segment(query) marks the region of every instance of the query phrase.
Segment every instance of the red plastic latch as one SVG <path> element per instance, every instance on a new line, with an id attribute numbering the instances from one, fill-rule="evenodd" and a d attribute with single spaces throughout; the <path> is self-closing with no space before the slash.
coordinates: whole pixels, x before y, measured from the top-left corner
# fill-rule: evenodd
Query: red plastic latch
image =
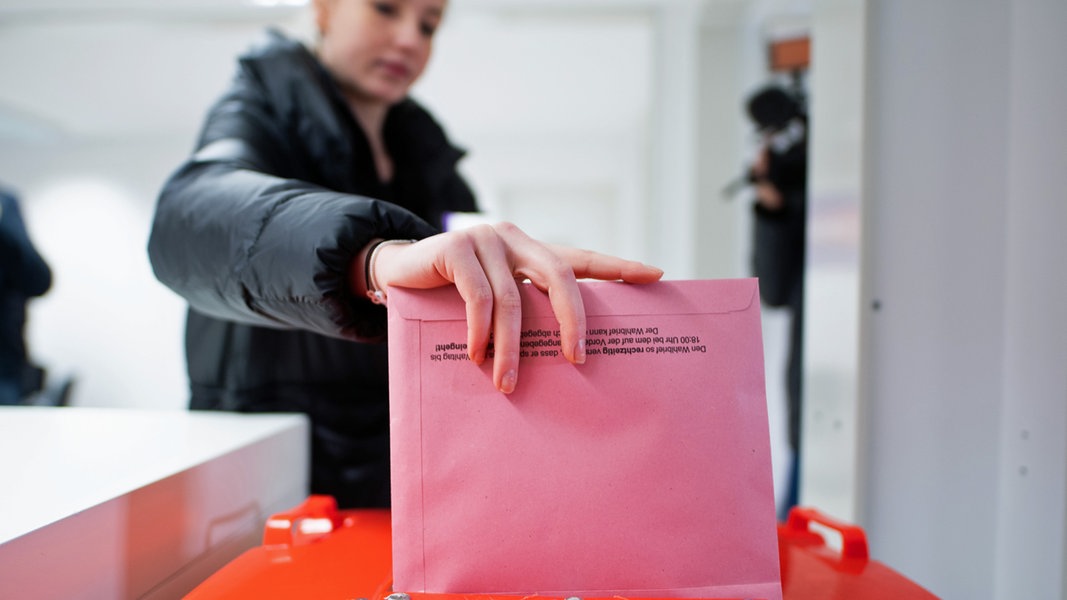
<path id="1" fill-rule="evenodd" d="M 300 505 L 288 511 L 272 515 L 266 522 L 263 541 L 263 546 L 291 546 L 311 541 L 341 526 L 343 520 L 337 506 L 336 500 L 332 496 L 324 495 L 311 495 Z"/>
<path id="2" fill-rule="evenodd" d="M 840 533 L 842 541 L 842 558 L 868 560 L 869 554 L 866 536 L 862 528 L 832 518 L 812 508 L 802 507 L 794 507 L 789 514 L 787 525 L 789 529 L 798 532 L 809 532 L 811 523 L 816 523 Z"/>

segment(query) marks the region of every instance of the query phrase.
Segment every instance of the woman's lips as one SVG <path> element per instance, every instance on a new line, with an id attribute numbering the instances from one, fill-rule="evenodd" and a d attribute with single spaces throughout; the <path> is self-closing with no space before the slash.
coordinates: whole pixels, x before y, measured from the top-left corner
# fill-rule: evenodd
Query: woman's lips
<path id="1" fill-rule="evenodd" d="M 410 77 L 411 71 L 404 63 L 395 61 L 383 60 L 379 63 L 381 69 L 388 75 L 391 77 L 399 79 L 405 79 Z"/>

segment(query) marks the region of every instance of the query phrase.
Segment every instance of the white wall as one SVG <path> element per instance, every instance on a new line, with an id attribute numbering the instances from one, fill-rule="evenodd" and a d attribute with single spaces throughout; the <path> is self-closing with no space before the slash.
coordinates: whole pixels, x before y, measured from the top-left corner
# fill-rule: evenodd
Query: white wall
<path id="1" fill-rule="evenodd" d="M 974 525 L 996 523 L 997 465 L 1002 378 L 1005 263 L 1005 203 L 1007 171 L 1009 10 L 1005 3 L 963 6 L 951 3 L 897 5 L 872 2 L 869 104 L 870 195 L 867 246 L 868 303 L 880 302 L 880 311 L 865 310 L 869 375 L 863 386 L 867 396 L 866 479 L 860 498 L 875 552 L 941 595 L 984 599 L 993 587 L 994 538 L 989 528 Z M 983 60 L 974 60 L 980 46 Z"/>
<path id="2" fill-rule="evenodd" d="M 184 406 L 186 386 L 181 348 L 184 302 L 154 281 L 145 250 L 153 197 L 179 151 L 160 141 L 122 142 L 68 140 L 60 145 L 29 146 L 10 152 L 0 152 L 0 162 L 10 169 L 4 179 L 16 185 L 23 200 L 25 216 L 33 241 L 53 270 L 53 287 L 45 296 L 31 301 L 27 337 L 30 355 L 47 368 L 50 386 L 73 377 L 72 401 L 78 405 L 129 407 L 139 406 L 174 407 Z"/>
<path id="3" fill-rule="evenodd" d="M 860 513 L 875 555 L 946 598 L 1063 598 L 1067 444 L 1067 279 L 1063 268 L 1067 142 L 1052 128 L 1067 102 L 1067 74 L 1060 63 L 1067 50 L 1061 27 L 1067 20 L 1067 4 L 1048 2 L 902 2 L 870 1 L 866 151 L 868 155 L 863 312 L 865 378 L 861 388 L 866 406 L 863 469 L 867 475 L 859 488 Z"/>
<path id="4" fill-rule="evenodd" d="M 1067 242 L 1060 225 L 1067 223 L 1064 191 L 1067 187 L 1067 137 L 1048 134 L 1048 123 L 1067 106 L 1067 76 L 1059 60 L 1067 51 L 1062 25 L 1067 22 L 1067 4 L 1050 2 L 1013 5 L 1011 16 L 1010 80 L 1006 222 L 1004 360 L 998 472 L 998 519 L 995 542 L 995 598 L 1004 599 L 1027 595 L 1034 597 L 1056 597 L 1067 600 L 1067 335 L 1067 271 L 1063 266 Z"/>
<path id="5" fill-rule="evenodd" d="M 56 272 L 55 288 L 31 305 L 28 335 L 34 357 L 56 377 L 75 376 L 74 405 L 176 407 L 185 405 L 186 390 L 182 350 L 183 303 L 153 279 L 144 251 L 155 196 L 166 177 L 189 152 L 204 112 L 232 74 L 233 60 L 270 22 L 305 34 L 309 22 L 303 9 L 263 8 L 235 0 L 201 3 L 131 0 L 123 4 L 13 1 L 0 7 L 0 54 L 21 59 L 0 62 L 0 165 L 0 178 L 21 193 L 31 232 Z M 540 237 L 636 258 L 662 266 L 671 278 L 742 275 L 733 228 L 741 204 L 701 199 L 702 191 L 726 183 L 714 177 L 739 168 L 740 158 L 705 169 L 696 154 L 737 155 L 735 134 L 702 137 L 704 115 L 741 97 L 736 85 L 716 86 L 701 80 L 704 17 L 702 0 L 636 0 L 615 3 L 554 1 L 476 2 L 455 2 L 439 38 L 433 65 L 414 93 L 433 108 L 458 143 L 472 150 L 464 166 L 491 217 L 515 220 Z M 719 57 L 709 76 L 729 71 L 733 56 Z M 725 33 L 711 45 L 730 50 L 735 40 Z M 718 121 L 740 121 L 740 110 Z M 725 14 L 737 19 L 739 0 Z"/>
<path id="6" fill-rule="evenodd" d="M 643 220 L 648 174 L 645 164 L 648 144 L 648 117 L 653 96 L 652 67 L 655 24 L 650 10 L 624 9 L 590 14 L 552 11 L 544 13 L 455 5 L 437 39 L 434 61 L 413 93 L 432 108 L 458 143 L 470 151 L 462 166 L 478 193 L 480 206 L 492 220 L 514 220 L 538 238 L 651 261 Z"/>
<path id="7" fill-rule="evenodd" d="M 27 338 L 33 358 L 47 368 L 52 385 L 73 377 L 72 404 L 90 406 L 178 408 L 188 401 L 181 345 L 185 304 L 153 279 L 145 250 L 154 199 L 166 177 L 190 151 L 208 103 L 219 93 L 232 71 L 232 57 L 279 14 L 267 10 L 238 17 L 220 9 L 197 12 L 138 10 L 110 11 L 104 5 L 51 9 L 28 6 L 8 6 L 0 32 L 0 77 L 6 83 L 0 90 L 0 181 L 19 192 L 30 234 L 54 272 L 54 285 L 47 295 L 30 303 Z"/>
<path id="8" fill-rule="evenodd" d="M 858 389 L 860 374 L 859 338 L 863 204 L 862 179 L 865 53 L 864 2 L 852 0 L 818 0 L 815 7 L 812 26 L 811 115 L 812 128 L 809 144 L 809 215 L 806 284 L 804 409 L 800 503 L 816 507 L 850 523 L 858 519 L 856 493 L 860 472 L 859 440 L 860 430 Z"/>

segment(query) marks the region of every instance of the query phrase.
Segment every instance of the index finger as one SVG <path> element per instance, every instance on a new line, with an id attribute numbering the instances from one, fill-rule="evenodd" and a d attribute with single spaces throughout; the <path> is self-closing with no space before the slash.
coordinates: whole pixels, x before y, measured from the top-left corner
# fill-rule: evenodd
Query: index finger
<path id="1" fill-rule="evenodd" d="M 660 280 L 664 273 L 661 269 L 635 261 L 615 257 L 588 250 L 561 246 L 551 246 L 552 250 L 571 266 L 575 277 L 579 279 L 584 278 L 603 280 L 620 280 L 630 283 L 651 283 Z"/>
<path id="2" fill-rule="evenodd" d="M 547 293 L 553 312 L 560 327 L 560 344 L 563 355 L 570 362 L 580 364 L 585 362 L 585 347 L 586 319 L 584 305 L 572 266 L 550 247 L 534 240 L 516 230 L 509 235 L 509 243 L 516 265 L 515 272 L 529 279 L 539 289 Z"/>

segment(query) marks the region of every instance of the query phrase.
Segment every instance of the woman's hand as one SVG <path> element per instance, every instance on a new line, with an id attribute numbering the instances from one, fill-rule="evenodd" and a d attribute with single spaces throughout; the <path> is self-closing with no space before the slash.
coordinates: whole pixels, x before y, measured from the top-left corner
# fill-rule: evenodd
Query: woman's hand
<path id="1" fill-rule="evenodd" d="M 439 234 L 412 244 L 383 246 L 375 254 L 372 268 L 378 288 L 384 289 L 390 286 L 423 289 L 455 284 L 465 303 L 468 328 L 468 355 L 479 365 L 485 360 L 491 330 L 494 342 L 493 382 L 499 391 L 510 394 L 516 387 L 519 361 L 521 309 L 518 281 L 528 279 L 538 288 L 547 293 L 560 326 L 562 351 L 567 360 L 580 365 L 585 359 L 586 315 L 576 279 L 621 280 L 632 283 L 647 283 L 659 280 L 663 274 L 662 270 L 639 263 L 586 250 L 547 245 L 532 238 L 510 222 Z"/>

